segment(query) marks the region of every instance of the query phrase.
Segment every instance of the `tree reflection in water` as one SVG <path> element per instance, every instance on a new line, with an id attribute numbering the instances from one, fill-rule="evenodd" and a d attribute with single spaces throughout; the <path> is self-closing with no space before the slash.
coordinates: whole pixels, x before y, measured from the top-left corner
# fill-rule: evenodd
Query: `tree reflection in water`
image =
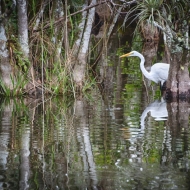
<path id="1" fill-rule="evenodd" d="M 108 73 L 108 77 L 104 81 L 104 86 L 108 86 L 108 89 L 103 89 L 101 93 L 93 86 L 91 93 L 92 97 L 81 97 L 73 102 L 66 103 L 63 97 L 59 98 L 47 99 L 44 103 L 44 110 L 40 99 L 30 99 L 11 101 L 2 101 L 0 105 L 1 107 L 0 146 L 0 186 L 9 189 L 27 188 L 32 189 L 128 189 L 189 189 L 190 163 L 190 159 L 189 148 L 190 150 L 189 115 L 190 107 L 188 102 L 175 102 L 167 103 L 164 101 L 154 100 L 155 88 L 151 96 L 152 86 L 145 81 L 147 92 L 143 87 L 140 71 L 137 68 L 140 67 L 133 62 L 122 64 L 130 70 L 129 74 L 124 72 L 125 69 L 118 60 L 114 61 L 110 59 L 112 64 L 117 63 L 109 68 L 105 68 Z M 156 54 L 153 48 L 148 55 L 148 50 L 144 52 L 148 60 L 153 60 L 151 56 Z M 147 106 L 148 102 L 154 102 Z"/>

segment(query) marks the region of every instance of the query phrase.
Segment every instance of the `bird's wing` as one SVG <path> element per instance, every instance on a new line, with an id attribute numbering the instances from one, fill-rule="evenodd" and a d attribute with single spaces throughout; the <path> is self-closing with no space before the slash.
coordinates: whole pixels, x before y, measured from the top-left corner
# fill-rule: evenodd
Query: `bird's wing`
<path id="1" fill-rule="evenodd" d="M 168 79 L 169 68 L 169 64 L 163 63 L 158 63 L 154 64 L 151 68 L 151 71 L 154 75 L 158 77 L 158 80 L 164 80 L 164 81 Z"/>

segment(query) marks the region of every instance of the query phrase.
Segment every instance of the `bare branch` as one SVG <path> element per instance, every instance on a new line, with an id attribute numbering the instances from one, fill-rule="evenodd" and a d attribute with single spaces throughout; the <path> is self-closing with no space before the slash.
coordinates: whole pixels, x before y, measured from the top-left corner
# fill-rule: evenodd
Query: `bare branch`
<path id="1" fill-rule="evenodd" d="M 95 4 L 92 4 L 82 9 L 67 16 L 67 18 L 68 18 L 75 15 L 88 10 L 95 7 L 105 3 L 110 2 L 110 0 L 106 0 Z M 64 19 L 65 21 L 65 17 L 62 17 L 58 19 L 58 20 L 53 23 L 54 25 L 59 23 L 60 21 L 61 23 Z M 50 23 L 49 23 L 42 28 L 45 29 L 49 27 L 50 27 Z M 38 30 L 34 30 L 34 32 L 37 32 L 41 29 L 36 29 Z M 52 23 L 51 24 L 52 26 Z"/>

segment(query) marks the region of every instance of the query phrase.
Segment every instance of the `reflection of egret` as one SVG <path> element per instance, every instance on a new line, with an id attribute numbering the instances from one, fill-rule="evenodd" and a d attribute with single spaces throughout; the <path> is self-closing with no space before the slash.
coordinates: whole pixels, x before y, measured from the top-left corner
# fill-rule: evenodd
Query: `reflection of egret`
<path id="1" fill-rule="evenodd" d="M 168 114 L 168 112 L 166 107 L 166 103 L 163 99 L 162 101 L 156 100 L 156 101 L 148 105 L 144 111 L 143 112 L 141 116 L 141 130 L 144 130 L 144 121 L 148 113 L 149 111 L 150 113 L 150 114 L 156 121 L 167 120 Z"/>
<path id="2" fill-rule="evenodd" d="M 133 51 L 127 54 L 123 54 L 125 55 L 120 56 L 120 58 L 126 57 L 135 56 L 139 57 L 141 61 L 140 64 L 140 66 L 141 70 L 145 77 L 149 79 L 150 80 L 154 81 L 156 83 L 161 82 L 161 86 L 163 86 L 163 84 L 168 78 L 169 68 L 169 64 L 163 63 L 157 63 L 152 66 L 150 72 L 147 71 L 144 66 L 145 59 L 143 55 L 136 51 Z"/>

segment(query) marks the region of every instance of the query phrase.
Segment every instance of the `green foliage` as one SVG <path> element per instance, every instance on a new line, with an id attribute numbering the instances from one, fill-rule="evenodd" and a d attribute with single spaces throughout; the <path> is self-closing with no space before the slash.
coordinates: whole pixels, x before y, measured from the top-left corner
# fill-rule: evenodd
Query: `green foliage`
<path id="1" fill-rule="evenodd" d="M 28 11 L 29 19 L 33 19 L 35 16 L 37 12 L 38 10 L 39 12 L 38 8 L 40 8 L 39 4 L 39 0 L 38 2 L 35 0 L 28 0 Z"/>
<path id="2" fill-rule="evenodd" d="M 27 57 L 25 57 L 22 51 L 17 51 L 19 50 L 15 49 L 15 53 L 14 51 L 16 62 L 17 62 L 17 66 L 24 72 L 26 72 L 24 73 L 28 72 L 29 67 L 30 63 Z"/>
<path id="3" fill-rule="evenodd" d="M 129 10 L 127 16 L 125 20 L 127 20 L 129 16 L 130 15 L 135 16 L 132 21 L 133 22 L 134 20 L 137 21 L 137 25 L 136 30 L 139 30 L 142 25 L 147 23 L 151 25 L 153 31 L 154 27 L 153 23 L 156 22 L 160 23 L 165 22 L 166 22 L 165 18 L 162 13 L 164 12 L 162 11 L 166 12 L 166 7 L 167 7 L 167 11 L 169 11 L 168 6 L 163 6 L 164 5 L 163 0 L 144 0 L 142 1 L 137 1 L 137 6 Z"/>
<path id="4" fill-rule="evenodd" d="M 70 47 L 73 47 L 73 45 L 75 42 L 77 36 L 76 33 L 77 35 L 79 31 L 78 26 L 79 22 L 81 19 L 81 15 L 76 15 L 71 17 L 70 14 L 70 10 L 68 10 L 68 21 L 69 19 L 68 24 L 68 26 L 67 26 L 69 29 L 69 43 Z"/>
<path id="5" fill-rule="evenodd" d="M 178 20 L 182 20 L 186 19 L 186 14 L 188 13 L 190 5 L 189 6 L 189 1 L 187 0 L 173 0 L 169 1 L 165 0 L 165 4 L 167 4 L 168 8 L 169 6 L 170 12 L 172 14 L 170 14 L 173 20 L 176 21 L 176 19 Z"/>
<path id="6" fill-rule="evenodd" d="M 84 0 L 80 1 L 82 0 L 72 0 L 68 2 L 72 3 L 70 4 L 76 8 L 83 5 L 84 4 Z"/>
<path id="7" fill-rule="evenodd" d="M 24 94 L 24 90 L 27 83 L 28 82 L 24 73 L 21 73 L 19 70 L 18 73 L 14 76 L 10 76 L 13 87 L 13 89 L 11 89 L 4 84 L 2 80 L 0 80 L 0 84 L 1 88 L 0 89 L 0 94 L 4 96 L 9 97 L 19 96 Z"/>
<path id="8" fill-rule="evenodd" d="M 0 80 L 0 93 L 3 97 L 4 96 L 10 97 L 12 93 L 11 92 L 10 88 L 9 88 L 5 85 L 1 79 Z"/>
<path id="9" fill-rule="evenodd" d="M 13 65 L 21 70 L 22 72 L 27 73 L 28 69 L 29 69 L 30 63 L 29 59 L 26 57 L 22 51 L 17 38 L 13 35 L 12 34 L 9 40 L 8 46 L 10 46 L 7 48 L 11 49 L 12 54 L 11 58 L 10 62 L 11 60 L 12 65 Z"/>
<path id="10" fill-rule="evenodd" d="M 24 90 L 26 85 L 28 81 L 27 82 L 27 78 L 26 74 L 20 72 L 19 71 L 15 77 L 12 77 L 11 75 L 11 80 L 13 85 L 13 89 L 12 94 L 14 96 L 18 95 L 22 95 L 24 94 Z"/>
<path id="11" fill-rule="evenodd" d="M 164 19 L 162 16 L 161 11 L 163 0 L 145 0 L 141 2 L 137 5 L 136 9 L 141 12 L 138 14 L 139 22 L 143 23 L 143 21 L 144 23 L 147 19 L 149 23 L 153 23 L 155 21 L 159 22 L 159 23 L 165 20 Z"/>
<path id="12" fill-rule="evenodd" d="M 190 7 L 189 2 L 186 0 L 178 1 L 180 0 L 173 0 L 169 1 L 165 0 L 143 0 L 141 1 L 137 1 L 137 5 L 129 10 L 124 22 L 125 25 L 125 22 L 131 17 L 133 18 L 131 22 L 136 21 L 137 21 L 137 25 L 136 30 L 139 30 L 143 23 L 143 25 L 147 23 L 152 26 L 152 29 L 154 29 L 154 22 L 156 22 L 160 25 L 163 26 L 167 25 L 168 26 L 172 29 L 177 29 L 176 27 L 180 25 L 175 23 L 177 23 L 181 22 L 187 19 L 188 17 L 184 16 L 187 14 Z"/>

